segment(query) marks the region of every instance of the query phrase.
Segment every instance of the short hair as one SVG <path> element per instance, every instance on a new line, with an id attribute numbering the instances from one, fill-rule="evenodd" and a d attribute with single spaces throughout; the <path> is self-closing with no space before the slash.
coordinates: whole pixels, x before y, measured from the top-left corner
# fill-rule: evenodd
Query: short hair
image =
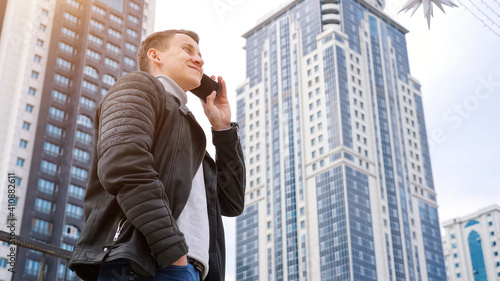
<path id="1" fill-rule="evenodd" d="M 156 32 L 150 35 L 144 40 L 141 43 L 137 56 L 138 65 L 140 71 L 149 71 L 149 59 L 147 53 L 149 49 L 153 48 L 162 51 L 168 50 L 169 40 L 176 34 L 183 34 L 187 35 L 193 39 L 198 45 L 199 41 L 199 36 L 195 32 L 187 30 L 179 30 L 171 29 L 173 30 L 168 30 Z"/>

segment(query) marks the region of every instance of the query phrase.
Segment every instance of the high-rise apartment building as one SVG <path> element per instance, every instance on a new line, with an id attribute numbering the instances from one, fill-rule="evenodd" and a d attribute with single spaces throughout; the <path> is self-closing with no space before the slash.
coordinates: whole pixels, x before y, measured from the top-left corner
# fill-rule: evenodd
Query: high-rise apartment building
<path id="1" fill-rule="evenodd" d="M 99 102 L 116 80 L 125 73 L 137 69 L 136 56 L 142 37 L 153 32 L 155 0 L 7 0 L 0 3 L 0 98 L 0 153 L 1 157 L 0 172 L 2 180 L 0 199 L 0 229 L 6 230 L 6 224 L 14 223 L 16 234 L 71 250 L 83 226 L 83 199 L 91 162 L 94 112 Z M 17 247 L 14 280 L 36 280 L 41 266 L 41 253 Z M 45 280 L 63 280 L 66 261 L 51 257 L 45 257 Z M 0 280 L 10 280 L 12 266 L 5 261 L 10 246 L 4 243 L 0 247 Z M 15 179 L 16 205 L 8 211 L 7 175 Z M 70 272 L 65 280 L 74 280 L 75 276 Z"/>
<path id="2" fill-rule="evenodd" d="M 419 82 L 410 74 L 405 35 L 408 31 L 383 12 L 384 0 L 298 0 L 288 2 L 271 13 L 246 34 L 247 80 L 237 89 L 237 116 L 243 141 L 247 164 L 247 187 L 245 212 L 237 218 L 237 280 L 327 280 L 400 281 L 446 280 L 436 200 Z"/>
<path id="3" fill-rule="evenodd" d="M 444 256 L 448 280 L 464 280 L 477 281 L 500 280 L 500 205 L 492 205 L 465 216 L 443 222 L 445 233 L 443 240 Z"/>

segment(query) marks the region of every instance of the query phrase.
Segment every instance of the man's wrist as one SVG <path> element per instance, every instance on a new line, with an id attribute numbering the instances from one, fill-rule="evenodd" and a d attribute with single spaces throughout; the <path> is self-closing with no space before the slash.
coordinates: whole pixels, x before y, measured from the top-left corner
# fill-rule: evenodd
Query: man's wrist
<path id="1" fill-rule="evenodd" d="M 231 129 L 231 123 L 227 124 L 223 124 L 216 126 L 214 126 L 212 127 L 213 131 L 222 131 Z"/>

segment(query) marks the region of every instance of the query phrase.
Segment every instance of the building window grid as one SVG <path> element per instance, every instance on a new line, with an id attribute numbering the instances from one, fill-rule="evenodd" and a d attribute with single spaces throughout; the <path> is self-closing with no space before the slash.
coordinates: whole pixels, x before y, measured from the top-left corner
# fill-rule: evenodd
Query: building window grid
<path id="1" fill-rule="evenodd" d="M 103 39 L 93 34 L 89 33 L 88 36 L 89 41 L 99 46 L 102 46 L 104 41 L 103 40 Z"/>
<path id="2" fill-rule="evenodd" d="M 98 90 L 98 86 L 95 84 L 85 80 L 82 80 L 82 88 L 88 92 L 94 94 L 96 94 Z"/>
<path id="3" fill-rule="evenodd" d="M 35 210 L 42 213 L 49 214 L 52 212 L 54 206 L 52 202 L 40 198 L 36 198 L 35 201 Z"/>
<path id="4" fill-rule="evenodd" d="M 86 151 L 82 150 L 78 148 L 74 148 L 73 151 L 73 157 L 78 160 L 82 162 L 88 162 L 90 158 L 90 153 Z"/>
<path id="5" fill-rule="evenodd" d="M 43 179 L 39 179 L 38 181 L 38 185 L 37 187 L 38 191 L 51 195 L 54 194 L 55 189 L 55 185 L 53 182 Z"/>
<path id="6" fill-rule="evenodd" d="M 73 67 L 72 63 L 66 60 L 59 57 L 56 59 L 56 63 L 58 67 L 64 70 L 68 71 L 73 69 Z"/>
<path id="7" fill-rule="evenodd" d="M 127 28 L 126 31 L 127 34 L 133 38 L 138 38 L 138 33 L 135 31 L 129 28 Z"/>
<path id="8" fill-rule="evenodd" d="M 78 24 L 79 22 L 79 18 L 76 16 L 70 13 L 66 12 L 64 12 L 63 15 L 64 18 L 70 22 L 74 24 Z"/>
<path id="9" fill-rule="evenodd" d="M 106 11 L 100 7 L 94 4 L 92 4 L 91 9 L 94 13 L 100 15 L 100 16 L 104 16 L 106 15 Z"/>
<path id="10" fill-rule="evenodd" d="M 53 119 L 59 121 L 63 121 L 67 119 L 67 113 L 64 111 L 57 108 L 51 106 L 50 108 L 49 106 L 49 116 Z"/>
<path id="11" fill-rule="evenodd" d="M 95 101 L 90 99 L 83 96 L 81 96 L 80 99 L 80 106 L 81 106 L 89 110 L 94 110 L 96 106 L 96 102 Z"/>
<path id="12" fill-rule="evenodd" d="M 123 20 L 122 18 L 115 15 L 111 13 L 109 16 L 110 20 L 118 24 L 118 25 L 122 25 L 123 24 Z"/>
<path id="13" fill-rule="evenodd" d="M 71 29 L 68 28 L 63 26 L 62 28 L 61 26 L 61 33 L 64 35 L 69 37 L 73 39 L 78 39 L 78 36 L 76 32 Z"/>
<path id="14" fill-rule="evenodd" d="M 27 259 L 26 262 L 25 267 L 25 271 L 24 269 L 25 274 L 34 276 L 38 276 L 41 267 L 41 263 L 40 262 L 29 259 Z"/>
<path id="15" fill-rule="evenodd" d="M 71 54 L 74 54 L 75 50 L 76 49 L 72 46 L 63 42 L 59 42 L 59 49 L 63 52 Z"/>
<path id="16" fill-rule="evenodd" d="M 51 95 L 52 100 L 61 104 L 65 104 L 67 103 L 69 99 L 67 95 L 60 92 L 56 90 L 52 90 Z"/>
<path id="17" fill-rule="evenodd" d="M 43 149 L 45 153 L 54 156 L 59 156 L 61 153 L 62 152 L 62 148 L 59 146 L 49 142 L 44 142 L 44 144 Z"/>
<path id="18" fill-rule="evenodd" d="M 51 124 L 47 124 L 46 130 L 47 134 L 53 137 L 60 139 L 63 135 L 64 130 L 56 126 Z"/>
<path id="19" fill-rule="evenodd" d="M 43 234 L 47 235 L 51 235 L 52 233 L 52 223 L 51 223 L 47 221 L 35 218 L 34 218 L 32 222 L 32 231 Z"/>
<path id="20" fill-rule="evenodd" d="M 83 214 L 83 208 L 69 203 L 65 205 L 67 206 L 66 207 L 65 214 L 70 217 L 76 218 L 77 219 L 81 219 Z"/>
<path id="21" fill-rule="evenodd" d="M 139 19 L 136 17 L 132 15 L 128 14 L 127 17 L 127 19 L 131 22 L 135 24 L 139 24 Z"/>
<path id="22" fill-rule="evenodd" d="M 27 148 L 28 141 L 23 139 L 21 139 L 19 145 L 20 148 Z"/>
<path id="23" fill-rule="evenodd" d="M 66 3 L 70 6 L 76 9 L 80 9 L 81 8 L 81 4 L 77 1 L 73 0 L 66 0 Z"/>
<path id="24" fill-rule="evenodd" d="M 87 145 L 91 143 L 92 141 L 92 137 L 91 135 L 86 133 L 79 130 L 77 130 L 75 134 L 75 140 L 83 144 L 87 144 Z"/>
<path id="25" fill-rule="evenodd" d="M 58 172 L 59 168 L 57 164 L 44 160 L 42 160 L 41 163 L 41 170 L 42 172 L 50 175 L 54 175 Z"/>
<path id="26" fill-rule="evenodd" d="M 99 77 L 97 70 L 94 67 L 86 65 L 83 70 L 83 73 L 95 79 L 98 79 Z"/>
<path id="27" fill-rule="evenodd" d="M 85 195 L 85 189 L 81 187 L 71 184 L 70 183 L 68 190 L 68 196 L 81 200 L 83 200 Z"/>
<path id="28" fill-rule="evenodd" d="M 105 28 L 104 24 L 94 19 L 90 19 L 90 24 L 89 22 L 90 26 L 91 26 L 95 28 L 101 32 L 105 30 Z"/>
<path id="29" fill-rule="evenodd" d="M 106 42 L 106 46 L 107 50 L 115 54 L 119 55 L 121 50 L 119 49 L 121 48 L 113 44 L 108 42 L 107 44 Z"/>
<path id="30" fill-rule="evenodd" d="M 104 63 L 110 68 L 118 70 L 119 68 L 119 64 L 118 62 L 107 57 L 104 59 Z"/>
<path id="31" fill-rule="evenodd" d="M 54 79 L 55 83 L 65 87 L 68 87 L 70 84 L 70 79 L 62 75 L 56 73 L 55 75 L 54 73 Z"/>
<path id="32" fill-rule="evenodd" d="M 77 180 L 86 181 L 88 177 L 88 171 L 84 169 L 75 166 L 71 166 L 70 171 L 70 173 L 71 177 L 77 179 Z"/>
<path id="33" fill-rule="evenodd" d="M 77 124 L 85 127 L 91 129 L 93 128 L 93 124 L 92 120 L 88 116 L 80 114 L 77 117 Z"/>
<path id="34" fill-rule="evenodd" d="M 121 39 L 122 36 L 121 32 L 118 31 L 112 28 L 108 28 L 108 34 L 119 39 Z"/>

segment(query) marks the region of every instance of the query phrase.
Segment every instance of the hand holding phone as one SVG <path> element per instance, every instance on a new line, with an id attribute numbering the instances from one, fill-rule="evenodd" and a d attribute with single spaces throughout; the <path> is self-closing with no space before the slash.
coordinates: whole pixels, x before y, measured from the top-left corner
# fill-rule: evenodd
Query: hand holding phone
<path id="1" fill-rule="evenodd" d="M 191 92 L 197 96 L 201 99 L 206 103 L 206 98 L 214 91 L 216 91 L 217 96 L 218 95 L 222 89 L 222 85 L 219 83 L 215 81 L 207 75 L 203 73 L 203 75 L 200 86 L 197 88 L 191 90 Z"/>
<path id="2" fill-rule="evenodd" d="M 201 103 L 203 107 L 205 114 L 208 118 L 210 123 L 214 131 L 229 129 L 231 126 L 231 114 L 230 105 L 227 96 L 226 83 L 220 75 L 217 79 L 218 84 L 222 86 L 219 94 L 216 89 L 210 90 L 207 92 L 209 96 L 206 96 L 205 101 L 202 99 Z M 212 81 L 215 82 L 216 77 L 212 76 Z M 218 94 L 214 93 L 217 92 Z"/>

